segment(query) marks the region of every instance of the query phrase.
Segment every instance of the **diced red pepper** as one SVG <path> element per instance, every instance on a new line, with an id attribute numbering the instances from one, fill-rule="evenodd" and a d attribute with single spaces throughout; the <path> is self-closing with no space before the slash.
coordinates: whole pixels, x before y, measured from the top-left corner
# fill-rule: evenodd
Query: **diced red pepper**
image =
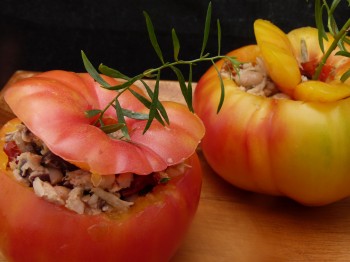
<path id="1" fill-rule="evenodd" d="M 3 150 L 6 154 L 8 157 L 10 162 L 16 159 L 21 153 L 21 152 L 16 143 L 14 142 L 16 141 L 10 141 L 6 143 L 5 142 Z"/>

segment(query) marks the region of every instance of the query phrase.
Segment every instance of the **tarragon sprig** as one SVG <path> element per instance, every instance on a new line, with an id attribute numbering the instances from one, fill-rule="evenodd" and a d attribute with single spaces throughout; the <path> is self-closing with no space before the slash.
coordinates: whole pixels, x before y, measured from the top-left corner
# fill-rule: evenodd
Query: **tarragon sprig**
<path id="1" fill-rule="evenodd" d="M 124 139 L 130 139 L 125 119 L 130 118 L 141 120 L 147 120 L 144 132 L 148 130 L 154 120 L 156 120 L 164 125 L 169 124 L 169 119 L 165 109 L 159 100 L 159 87 L 161 72 L 165 69 L 169 69 L 173 71 L 177 78 L 180 86 L 181 92 L 190 111 L 194 111 L 192 103 L 192 76 L 193 66 L 199 63 L 206 62 L 210 62 L 215 66 L 216 61 L 222 59 L 228 59 L 232 64 L 234 69 L 238 71 L 240 63 L 234 57 L 230 57 L 220 54 L 221 46 L 221 28 L 219 20 L 217 20 L 218 40 L 218 51 L 217 55 L 213 56 L 205 52 L 209 36 L 211 20 L 211 3 L 209 3 L 206 16 L 204 30 L 202 46 L 199 57 L 191 60 L 185 60 L 179 59 L 180 47 L 179 39 L 174 28 L 171 32 L 173 47 L 173 56 L 174 60 L 171 63 L 166 61 L 159 45 L 151 19 L 147 12 L 143 12 L 150 41 L 162 65 L 155 68 L 151 68 L 133 77 L 129 77 L 117 70 L 101 64 L 99 66 L 97 71 L 82 50 L 82 57 L 85 68 L 92 78 L 100 84 L 104 88 L 117 91 L 115 98 L 102 109 L 93 109 L 86 112 L 87 117 L 97 117 L 95 124 L 100 126 L 106 132 L 114 132 L 120 130 L 122 131 Z M 121 107 L 118 101 L 119 96 L 128 89 L 142 104 L 150 110 L 148 114 L 133 112 Z M 105 126 L 102 120 L 106 111 L 111 107 L 115 109 L 119 125 Z M 124 82 L 115 86 L 108 84 L 100 75 L 100 73 L 115 78 L 124 80 Z M 224 101 L 225 95 L 224 84 L 219 71 L 216 67 L 221 85 L 221 95 L 217 111 L 220 111 Z M 147 95 L 142 95 L 134 91 L 131 87 L 138 80 L 146 89 Z M 189 76 L 187 82 L 182 72 L 179 68 L 180 65 L 187 65 L 189 69 Z M 144 80 L 146 78 L 155 78 L 155 85 L 153 91 Z"/>
<path id="2" fill-rule="evenodd" d="M 339 30 L 339 28 L 335 19 L 334 16 L 335 11 L 339 4 L 341 0 L 333 0 L 330 6 L 326 0 L 315 0 L 315 21 L 318 32 L 319 45 L 321 49 L 324 54 L 319 64 L 316 69 L 314 74 L 313 79 L 318 79 L 321 73 L 322 69 L 332 52 L 338 47 L 340 51 L 337 52 L 336 55 L 350 57 L 350 50 L 347 50 L 344 43 L 350 44 L 350 40 L 347 36 L 350 29 L 350 17 Z M 327 34 L 325 28 L 327 28 L 329 32 L 334 38 L 334 39 L 328 50 L 324 51 L 324 45 L 323 40 L 328 40 Z M 342 75 L 340 80 L 343 82 L 350 77 L 350 68 Z M 327 17 L 327 25 L 324 24 L 323 16 L 324 10 Z M 350 5 L 350 0 L 347 0 L 349 7 Z"/>

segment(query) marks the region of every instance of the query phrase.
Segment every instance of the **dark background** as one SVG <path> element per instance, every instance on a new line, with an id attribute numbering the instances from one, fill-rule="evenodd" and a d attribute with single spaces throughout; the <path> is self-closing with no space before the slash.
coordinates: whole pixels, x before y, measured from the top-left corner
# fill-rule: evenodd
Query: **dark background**
<path id="1" fill-rule="evenodd" d="M 209 1 L 193 0 L 170 1 L 166 0 L 132 1 L 95 0 L 87 1 L 49 1 L 41 0 L 23 1 L 1 0 L 0 5 L 0 86 L 3 86 L 10 76 L 17 70 L 23 70 L 44 71 L 54 69 L 62 69 L 80 72 L 85 70 L 83 66 L 79 50 L 84 50 L 95 66 L 102 63 L 117 69 L 130 76 L 137 74 L 151 67 L 159 67 L 159 60 L 154 52 L 148 39 L 144 17 L 142 12 L 147 11 L 153 22 L 158 40 L 165 57 L 168 61 L 172 60 L 171 28 L 175 28 L 181 44 L 180 58 L 186 60 L 198 57 L 201 48 L 205 16 Z M 299 0 L 272 0 L 268 1 L 256 0 L 212 0 L 212 33 L 209 39 L 207 51 L 215 55 L 217 49 L 216 19 L 220 19 L 222 31 L 222 53 L 226 53 L 231 50 L 246 44 L 254 43 L 253 24 L 254 20 L 258 18 L 268 19 L 273 22 L 286 32 L 298 27 L 309 25 L 314 26 L 314 10 L 313 1 Z M 336 12 L 340 23 L 350 16 L 346 1 L 342 1 L 341 5 Z M 199 77 L 211 65 L 207 64 L 200 64 L 194 68 L 194 81 L 198 81 Z M 169 71 L 165 71 L 162 75 L 162 79 L 174 79 L 174 75 Z"/>

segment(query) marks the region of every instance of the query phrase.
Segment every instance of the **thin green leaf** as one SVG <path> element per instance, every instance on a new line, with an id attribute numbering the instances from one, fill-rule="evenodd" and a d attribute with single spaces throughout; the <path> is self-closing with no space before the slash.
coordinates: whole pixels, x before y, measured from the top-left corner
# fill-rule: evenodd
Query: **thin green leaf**
<path id="1" fill-rule="evenodd" d="M 164 63 L 164 59 L 162 53 L 162 52 L 158 43 L 157 39 L 152 22 L 148 14 L 144 11 L 143 13 L 145 17 L 147 29 L 151 43 L 155 51 L 162 63 L 163 65 Z"/>
<path id="2" fill-rule="evenodd" d="M 151 102 L 145 97 L 139 93 L 135 91 L 132 89 L 128 90 L 136 97 L 134 98 L 137 98 L 145 107 L 150 108 Z"/>
<path id="3" fill-rule="evenodd" d="M 162 177 L 159 182 L 160 184 L 164 184 L 168 183 L 171 179 L 170 177 Z"/>
<path id="4" fill-rule="evenodd" d="M 201 57 L 203 56 L 207 43 L 209 35 L 211 19 L 211 14 L 212 10 L 211 6 L 211 2 L 209 2 L 209 3 L 206 16 L 204 31 L 202 46 L 200 56 Z"/>
<path id="5" fill-rule="evenodd" d="M 158 71 L 158 73 L 157 77 L 153 94 L 151 105 L 149 113 L 149 118 L 145 127 L 143 133 L 147 132 L 147 131 L 150 127 L 157 112 L 157 108 L 159 91 L 160 72 L 161 71 Z"/>
<path id="6" fill-rule="evenodd" d="M 192 101 L 191 96 L 192 98 L 192 92 L 190 95 L 186 86 L 186 84 L 185 79 L 182 73 L 177 67 L 173 66 L 171 66 L 171 68 L 175 73 L 177 77 L 178 81 L 179 82 L 181 91 L 183 96 L 190 111 L 193 112 L 194 110 L 193 111 Z"/>
<path id="7" fill-rule="evenodd" d="M 168 124 L 169 124 L 169 120 L 165 109 L 162 104 L 158 101 L 158 105 L 157 106 L 158 110 L 155 114 L 154 118 L 156 118 L 160 124 L 165 125 L 163 119 L 163 117 L 166 122 Z M 152 105 L 151 101 L 150 101 L 145 97 L 137 92 L 131 89 L 129 90 L 146 108 L 150 109 Z M 153 92 L 147 84 L 142 80 L 141 81 L 144 85 L 148 93 L 151 98 L 153 97 Z M 158 111 L 162 113 L 162 116 L 158 113 Z"/>
<path id="8" fill-rule="evenodd" d="M 167 124 L 171 123 L 169 121 L 169 119 L 167 113 L 163 105 L 160 101 L 158 101 L 157 108 L 158 110 L 161 115 L 159 118 L 161 118 L 162 117 Z M 149 96 L 149 97 L 153 97 L 153 95 L 154 95 L 152 90 L 147 84 L 147 83 L 142 80 L 141 81 L 145 88 Z M 157 114 L 156 117 L 155 115 L 156 118 L 161 124 L 162 120 L 162 119 L 158 119 L 158 118 Z"/>
<path id="9" fill-rule="evenodd" d="M 237 73 L 237 71 L 239 68 L 239 67 L 242 63 L 239 61 L 238 61 L 236 57 L 225 56 L 225 58 L 229 60 L 232 64 L 234 68 L 236 71 Z"/>
<path id="10" fill-rule="evenodd" d="M 175 31 L 175 29 L 172 29 L 172 37 L 174 52 L 174 60 L 177 61 L 178 61 L 178 57 L 180 49 L 180 45 L 179 40 Z"/>
<path id="11" fill-rule="evenodd" d="M 89 118 L 99 115 L 102 111 L 103 110 L 93 109 L 91 110 L 86 110 L 85 112 L 85 116 Z"/>
<path id="12" fill-rule="evenodd" d="M 341 77 L 341 79 L 340 77 L 341 82 L 345 82 L 350 76 L 350 69 L 348 69 Z"/>
<path id="13" fill-rule="evenodd" d="M 327 10 L 327 14 L 328 20 L 327 22 L 328 30 L 331 34 L 331 35 L 335 36 L 339 31 L 339 30 L 333 15 L 336 8 L 340 2 L 342 0 L 333 0 L 330 9 L 326 1 L 324 1 L 324 5 Z"/>
<path id="14" fill-rule="evenodd" d="M 110 86 L 100 75 L 89 60 L 83 51 L 81 51 L 82 58 L 84 66 L 86 70 L 91 76 L 92 78 L 104 87 L 110 87 Z"/>
<path id="15" fill-rule="evenodd" d="M 321 0 L 315 0 L 315 20 L 316 26 L 318 30 L 318 39 L 320 48 L 323 53 L 324 53 L 324 46 L 323 39 L 329 40 L 328 39 L 324 28 L 323 21 L 323 16 L 322 16 L 324 5 L 321 5 Z"/>
<path id="16" fill-rule="evenodd" d="M 189 67 L 189 76 L 187 88 L 187 91 L 189 103 L 191 105 L 193 104 L 192 95 L 193 90 L 192 85 L 192 79 L 193 75 L 192 64 L 190 64 Z M 194 112 L 194 110 L 192 106 L 191 107 L 190 111 L 193 112 Z"/>
<path id="17" fill-rule="evenodd" d="M 318 80 L 321 73 L 323 67 L 326 63 L 327 59 L 330 57 L 331 53 L 335 50 L 337 46 L 339 46 L 341 41 L 343 41 L 346 34 L 347 34 L 348 30 L 350 27 L 350 19 L 348 19 L 346 23 L 342 26 L 339 32 L 334 36 L 334 40 L 332 41 L 330 46 L 326 52 L 324 54 L 318 66 L 316 67 L 315 72 L 312 78 L 312 79 L 317 80 Z M 343 51 L 346 49 L 342 50 L 341 48 L 341 51 Z"/>
<path id="18" fill-rule="evenodd" d="M 100 128 L 104 133 L 109 134 L 117 131 L 120 130 L 125 127 L 125 124 L 118 123 L 116 124 L 101 126 Z"/>
<path id="19" fill-rule="evenodd" d="M 236 57 L 225 56 L 225 59 L 229 60 L 232 65 L 233 69 L 238 76 L 240 75 L 240 67 L 242 63 L 239 61 L 238 61 Z"/>
<path id="20" fill-rule="evenodd" d="M 137 81 L 141 79 L 142 77 L 142 75 L 138 75 L 134 77 L 123 83 L 113 86 L 105 87 L 106 89 L 111 90 L 122 90 L 126 88 L 128 88 Z"/>
<path id="21" fill-rule="evenodd" d="M 123 111 L 123 115 L 126 117 L 138 120 L 147 120 L 149 118 L 148 115 L 148 114 L 141 113 L 133 111 L 123 108 L 122 111 Z"/>
<path id="22" fill-rule="evenodd" d="M 155 113 L 155 117 L 160 124 L 165 125 L 165 124 L 163 120 L 164 117 L 164 119 L 168 125 L 169 124 L 169 120 L 166 112 L 162 104 L 160 103 L 159 102 L 160 106 L 158 104 L 158 108 L 160 108 L 163 110 L 158 110 L 163 113 L 164 113 L 163 117 L 161 115 L 157 112 Z M 151 102 L 146 98 L 140 94 L 135 91 L 131 89 L 129 90 L 146 108 L 150 109 L 151 107 Z M 151 98 L 153 96 L 152 94 Z"/>
<path id="23" fill-rule="evenodd" d="M 346 57 L 350 57 L 350 52 L 344 51 L 338 51 L 335 55 L 343 56 Z"/>
<path id="24" fill-rule="evenodd" d="M 221 40 L 222 38 L 221 27 L 219 19 L 217 19 L 217 25 L 218 41 L 218 56 L 220 56 L 221 52 Z"/>
<path id="25" fill-rule="evenodd" d="M 220 84 L 221 93 L 220 94 L 220 98 L 217 110 L 217 113 L 219 113 L 222 107 L 224 101 L 225 95 L 225 89 L 224 85 L 223 80 L 219 71 L 219 70 L 213 60 L 212 63 L 216 71 L 218 76 L 219 76 Z"/>
<path id="26" fill-rule="evenodd" d="M 329 15 L 332 16 L 333 16 L 334 12 L 338 5 L 341 1 L 342 0 L 333 0 L 333 1 L 329 10 Z"/>
<path id="27" fill-rule="evenodd" d="M 350 41 L 347 41 L 347 36 L 345 33 L 338 43 L 338 46 L 341 51 L 346 51 L 345 43 L 350 44 Z"/>
<path id="28" fill-rule="evenodd" d="M 128 130 L 126 124 L 125 118 L 123 112 L 123 111 L 119 102 L 117 98 L 116 98 L 114 102 L 115 102 L 114 105 L 116 112 L 117 118 L 119 123 L 124 125 L 121 129 L 122 132 L 124 136 L 127 140 L 130 140 L 130 138 Z"/>
<path id="29" fill-rule="evenodd" d="M 131 79 L 127 76 L 123 74 L 119 71 L 115 69 L 114 69 L 102 64 L 100 64 L 99 69 L 100 72 L 105 75 L 108 76 L 115 78 L 126 79 L 124 80 L 129 80 Z"/>
<path id="30" fill-rule="evenodd" d="M 169 62 L 165 63 L 162 52 L 159 46 L 152 22 L 148 14 L 144 12 L 149 38 L 154 49 L 162 63 L 161 67 L 148 69 L 141 74 L 131 78 L 123 74 L 119 71 L 108 67 L 102 64 L 99 67 L 99 71 L 103 74 L 111 77 L 123 79 L 127 81 L 114 87 L 105 82 L 100 75 L 87 58 L 83 51 L 82 53 L 83 61 L 86 68 L 90 75 L 105 88 L 112 90 L 120 90 L 116 94 L 115 99 L 109 102 L 103 110 L 97 111 L 87 111 L 86 115 L 96 116 L 100 114 L 95 124 L 99 123 L 102 128 L 108 132 L 115 130 L 120 127 L 126 139 L 130 139 L 125 121 L 125 117 L 141 120 L 147 120 L 144 132 L 149 129 L 155 119 L 159 121 L 162 125 L 169 124 L 169 119 L 166 111 L 163 105 L 159 100 L 159 90 L 160 74 L 163 69 L 170 68 L 175 72 L 179 81 L 181 91 L 186 101 L 188 108 L 193 112 L 192 101 L 192 90 L 193 66 L 199 62 L 210 61 L 214 62 L 214 60 L 224 58 L 220 55 L 221 51 L 221 28 L 219 20 L 217 20 L 218 40 L 218 56 L 210 58 L 210 54 L 205 52 L 209 35 L 211 19 L 211 3 L 209 3 L 205 22 L 201 54 L 199 58 L 187 61 L 179 60 L 180 44 L 175 29 L 172 30 L 172 36 L 174 51 L 174 58 L 175 62 Z M 117 98 L 127 89 L 149 110 L 148 114 L 136 112 L 123 108 L 122 109 Z M 105 126 L 103 122 L 103 115 L 110 106 L 114 106 L 119 124 L 118 126 Z M 148 94 L 149 98 L 137 92 L 129 87 L 138 80 L 142 82 Z M 182 64 L 189 65 L 189 77 L 187 85 L 182 72 L 176 67 Z M 144 77 L 156 77 L 156 83 L 153 91 L 143 80 Z M 223 81 L 214 63 L 214 66 L 220 78 L 222 92 L 218 112 L 220 110 L 224 100 L 224 91 Z M 238 70 L 240 63 L 233 58 L 229 58 L 235 70 Z"/>
<path id="31" fill-rule="evenodd" d="M 328 25 L 329 31 L 333 36 L 337 34 L 339 31 L 338 27 L 334 18 L 335 17 L 330 17 L 329 20 L 329 27 Z"/>

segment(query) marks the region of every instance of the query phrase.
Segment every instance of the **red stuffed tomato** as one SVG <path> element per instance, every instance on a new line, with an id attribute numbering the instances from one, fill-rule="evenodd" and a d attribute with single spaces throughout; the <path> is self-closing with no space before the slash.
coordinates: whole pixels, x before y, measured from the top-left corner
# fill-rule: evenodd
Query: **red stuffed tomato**
<path id="1" fill-rule="evenodd" d="M 225 98 L 221 111 L 217 113 L 221 93 L 220 80 L 213 66 L 201 78 L 195 90 L 194 103 L 195 111 L 202 119 L 206 128 L 206 133 L 201 145 L 206 159 L 214 170 L 227 181 L 234 185 L 247 190 L 274 195 L 286 196 L 306 205 L 322 205 L 334 202 L 350 195 L 350 138 L 349 134 L 350 126 L 349 116 L 350 108 L 350 79 L 344 82 L 340 82 L 340 76 L 350 68 L 350 58 L 334 54 L 339 50 L 332 52 L 321 72 L 320 80 L 310 80 L 323 55 L 319 47 L 317 29 L 308 27 L 294 30 L 287 35 L 269 21 L 257 20 L 254 25 L 257 45 L 244 46 L 227 54 L 237 58 L 242 64 L 238 75 L 232 68 L 231 64 L 222 60 L 216 64 L 220 68 L 225 90 Z M 329 35 L 324 44 L 326 51 L 334 39 Z"/>
<path id="2" fill-rule="evenodd" d="M 168 261 L 176 251 L 189 226 L 198 206 L 202 180 L 200 163 L 195 151 L 204 133 L 204 128 L 198 117 L 187 110 L 184 106 L 171 102 L 164 103 L 171 124 L 164 126 L 154 121 L 148 131 L 143 135 L 145 120 L 125 119 L 131 140 L 120 138 L 119 133 L 108 135 L 92 124 L 93 120 L 85 116 L 86 110 L 102 108 L 116 96 L 115 92 L 102 89 L 88 75 L 62 71 L 50 71 L 15 83 L 6 92 L 5 99 L 18 118 L 11 120 L 0 131 L 2 149 L 0 156 L 0 248 L 6 258 L 11 261 Z M 147 109 L 127 91 L 118 98 L 122 107 L 129 110 L 147 113 Z M 117 122 L 115 113 L 111 110 L 105 114 L 105 122 Z M 103 76 L 112 85 L 117 84 L 116 80 Z"/>

